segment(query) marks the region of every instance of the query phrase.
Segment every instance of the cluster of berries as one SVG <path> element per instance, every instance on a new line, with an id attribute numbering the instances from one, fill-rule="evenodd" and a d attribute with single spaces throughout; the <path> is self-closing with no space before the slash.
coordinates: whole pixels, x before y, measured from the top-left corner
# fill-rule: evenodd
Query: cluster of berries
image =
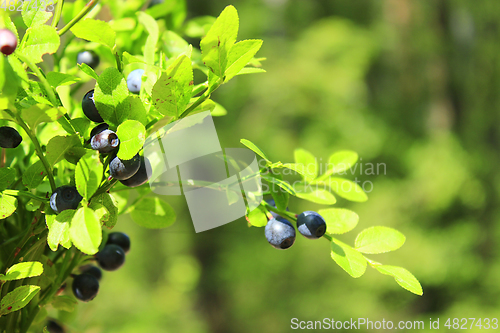
<path id="1" fill-rule="evenodd" d="M 286 249 L 290 247 L 295 243 L 296 233 L 294 226 L 287 220 L 274 212 L 271 212 L 273 218 L 270 219 L 266 225 L 265 230 L 265 235 L 268 242 L 274 247 L 278 249 Z M 297 230 L 305 237 L 309 239 L 317 239 L 323 236 L 326 231 L 326 223 L 323 217 L 315 211 L 305 211 L 297 216 Z M 272 206 L 276 206 L 274 200 L 267 200 L 267 203 Z"/>

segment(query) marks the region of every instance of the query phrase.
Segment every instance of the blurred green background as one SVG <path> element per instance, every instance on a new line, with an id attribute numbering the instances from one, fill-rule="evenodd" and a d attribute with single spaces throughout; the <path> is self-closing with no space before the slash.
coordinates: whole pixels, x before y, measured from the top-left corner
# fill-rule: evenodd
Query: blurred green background
<path id="1" fill-rule="evenodd" d="M 238 77 L 215 93 L 214 99 L 226 107 L 230 114 L 215 121 L 223 147 L 240 147 L 239 138 L 249 139 L 264 149 L 273 160 L 292 162 L 294 149 L 301 147 L 324 159 L 337 150 L 350 149 L 358 152 L 362 163 L 385 163 L 387 172 L 377 175 L 356 173 L 348 178 L 374 182 L 368 202 L 358 204 L 339 199 L 335 206 L 351 208 L 361 216 L 356 230 L 338 238 L 350 244 L 363 228 L 375 225 L 394 227 L 406 235 L 407 241 L 401 249 L 393 253 L 368 256 L 379 262 L 406 267 L 423 283 L 424 295 L 420 297 L 401 289 L 392 279 L 369 268 L 364 276 L 354 280 L 332 261 L 328 241 L 311 241 L 299 236 L 295 245 L 287 251 L 274 250 L 267 242 L 262 228 L 248 228 L 245 218 L 199 235 L 195 233 L 183 197 L 168 197 L 178 216 L 176 223 L 166 230 L 149 230 L 136 226 L 128 216 L 122 216 L 116 229 L 130 234 L 133 247 L 122 270 L 105 273 L 99 295 L 94 301 L 80 306 L 69 326 L 74 332 L 105 333 L 159 332 L 220 333 L 291 332 L 291 319 L 308 320 L 366 318 L 373 320 L 423 320 L 428 328 L 429 318 L 440 319 L 442 329 L 447 318 L 500 318 L 500 214 L 498 202 L 500 191 L 499 155 L 500 137 L 500 2 L 467 0 L 444 1 L 378 0 L 233 0 L 188 0 L 187 18 L 203 15 L 217 16 L 227 4 L 234 4 L 240 15 L 240 39 L 261 38 L 265 42 L 258 56 L 267 56 L 264 66 L 268 73 Z M 289 208 L 296 213 L 325 207 L 293 199 Z M 191 40 L 198 47 L 199 40 Z"/>

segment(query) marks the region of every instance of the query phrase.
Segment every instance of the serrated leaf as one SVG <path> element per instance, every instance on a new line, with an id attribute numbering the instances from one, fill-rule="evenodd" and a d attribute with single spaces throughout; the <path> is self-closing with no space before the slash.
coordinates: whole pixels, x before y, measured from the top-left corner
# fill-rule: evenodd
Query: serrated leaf
<path id="1" fill-rule="evenodd" d="M 86 40 L 102 44 L 112 49 L 115 44 L 116 33 L 115 32 L 108 23 L 103 21 L 87 18 L 88 19 L 81 20 L 70 29 L 73 34 L 77 37 Z"/>
<path id="2" fill-rule="evenodd" d="M 78 67 L 85 73 L 91 77 L 96 80 L 98 79 L 98 76 L 93 69 L 86 64 L 84 63 L 80 64 L 78 64 Z"/>
<path id="3" fill-rule="evenodd" d="M 118 128 L 116 133 L 120 140 L 120 147 L 117 155 L 119 159 L 129 160 L 133 158 L 140 150 L 145 142 L 146 130 L 143 124 L 135 120 L 127 120 L 121 124 Z"/>
<path id="4" fill-rule="evenodd" d="M 169 68 L 166 73 L 162 74 L 153 87 L 152 92 L 152 96 L 153 104 L 158 111 L 164 115 L 172 116 L 177 118 L 184 111 L 190 100 L 192 94 L 193 76 L 191 61 L 187 56 L 182 55 Z"/>
<path id="5" fill-rule="evenodd" d="M 24 22 L 28 28 L 33 26 L 42 25 L 44 24 L 52 17 L 53 13 L 49 11 L 43 11 L 38 8 L 42 6 L 42 1 L 45 6 L 45 0 L 32 0 L 30 1 L 24 1 L 22 4 L 22 17 Z"/>
<path id="6" fill-rule="evenodd" d="M 0 191 L 2 191 L 10 187 L 12 183 L 14 183 L 16 179 L 16 171 L 15 169 L 10 167 L 5 167 L 7 168 L 0 168 Z"/>
<path id="7" fill-rule="evenodd" d="M 139 96 L 129 96 L 130 110 L 128 117 L 129 120 L 136 120 L 143 124 L 145 127 L 148 123 L 147 114 L 147 111 L 144 104 L 140 98 Z"/>
<path id="8" fill-rule="evenodd" d="M 54 308 L 61 311 L 72 312 L 74 311 L 78 303 L 73 297 L 65 295 L 61 295 L 54 298 L 51 304 Z"/>
<path id="9" fill-rule="evenodd" d="M 48 142 L 46 150 L 46 156 L 47 160 L 52 167 L 58 162 L 63 159 L 65 155 L 68 150 L 74 147 L 81 147 L 81 142 L 77 135 L 73 135 L 69 136 L 55 136 Z"/>
<path id="10" fill-rule="evenodd" d="M 246 219 L 252 226 L 259 227 L 263 227 L 267 225 L 268 220 L 265 212 L 262 210 L 261 205 L 250 212 L 246 215 Z"/>
<path id="11" fill-rule="evenodd" d="M 154 198 L 146 198 L 139 202 L 130 213 L 133 221 L 139 225 L 147 228 L 156 229 L 164 228 L 168 227 L 174 223 L 176 218 L 175 212 L 169 204 L 156 197 Z"/>
<path id="12" fill-rule="evenodd" d="M 126 82 L 122 74 L 115 67 L 109 67 L 98 77 L 94 95 L 94 100 L 99 113 L 106 123 L 116 126 L 120 125 L 123 121 L 127 120 L 130 110 L 130 103 L 128 99 L 129 93 Z"/>
<path id="13" fill-rule="evenodd" d="M 47 243 L 52 251 L 56 251 L 59 244 L 66 248 L 71 248 L 71 240 L 69 232 L 70 223 L 77 210 L 68 209 L 63 211 L 59 215 L 51 214 L 47 214 L 45 215 L 47 227 L 48 227 L 49 231 L 47 239 Z"/>
<path id="14" fill-rule="evenodd" d="M 91 208 L 94 203 L 102 206 L 106 208 L 108 215 L 104 221 L 105 226 L 110 229 L 114 227 L 116 224 L 118 216 L 118 205 L 115 199 L 112 195 L 108 193 L 103 194 L 98 196 L 92 199 Z"/>
<path id="15" fill-rule="evenodd" d="M 43 266 L 40 262 L 34 261 L 30 261 L 28 262 L 24 262 L 16 264 L 10 267 L 7 271 L 4 276 L 0 276 L 0 280 L 5 281 L 19 280 L 21 279 L 38 276 L 43 273 Z"/>
<path id="16" fill-rule="evenodd" d="M 229 81 L 232 78 L 238 74 L 248 63 L 251 60 L 261 47 L 263 42 L 262 40 L 243 40 L 233 45 L 229 53 L 227 61 L 227 68 L 225 71 L 225 82 Z"/>
<path id="17" fill-rule="evenodd" d="M 355 278 L 358 278 L 362 276 L 366 270 L 367 262 L 363 255 L 359 252 L 348 245 L 341 242 L 337 240 L 333 239 L 331 245 L 331 256 L 334 261 L 343 269 L 350 275 Z"/>
<path id="18" fill-rule="evenodd" d="M 77 166 L 75 172 L 75 179 L 76 187 L 81 196 L 88 200 L 97 190 L 101 182 L 103 174 L 103 165 L 100 161 L 96 151 L 85 155 L 78 161 Z"/>
<path id="19" fill-rule="evenodd" d="M 304 175 L 305 180 L 310 182 L 316 178 L 318 174 L 318 164 L 316 159 L 314 155 L 304 149 L 299 149 L 294 150 L 294 155 L 295 163 L 303 165 Z"/>
<path id="20" fill-rule="evenodd" d="M 347 209 L 341 208 L 332 208 L 328 209 L 324 209 L 317 211 L 325 220 L 327 227 L 326 233 L 331 234 L 343 234 L 348 232 L 355 228 L 359 220 L 359 216 L 354 212 Z"/>
<path id="21" fill-rule="evenodd" d="M 6 314 L 17 311 L 26 306 L 31 300 L 40 290 L 40 286 L 30 285 L 24 285 L 18 287 L 3 297 L 0 302 L 0 316 L 6 315 Z"/>
<path id="22" fill-rule="evenodd" d="M 361 202 L 367 201 L 368 197 L 361 187 L 356 183 L 346 179 L 341 178 L 331 177 L 329 180 L 329 185 L 332 191 L 336 192 L 340 196 L 350 201 Z"/>
<path id="23" fill-rule="evenodd" d="M 51 54 L 55 53 L 58 49 L 60 44 L 60 40 L 59 36 L 54 28 L 50 26 L 46 25 L 40 25 L 29 28 L 26 33 L 28 36 L 22 50 L 23 54 L 35 63 L 39 63 L 43 61 L 42 56 L 45 54 Z"/>
<path id="24" fill-rule="evenodd" d="M 240 142 L 241 143 L 248 148 L 254 152 L 268 162 L 271 162 L 267 157 L 263 151 L 256 145 L 250 141 L 245 139 L 241 139 Z"/>
<path id="25" fill-rule="evenodd" d="M 46 78 L 50 85 L 54 87 L 62 86 L 71 85 L 80 81 L 81 80 L 80 78 L 73 75 L 63 73 L 55 72 L 51 72 L 47 73 Z"/>
<path id="26" fill-rule="evenodd" d="M 393 276 L 395 280 L 400 286 L 409 291 L 417 295 L 423 295 L 423 291 L 419 281 L 415 277 L 415 276 L 405 269 L 401 267 L 395 266 L 383 265 L 379 265 L 374 267 L 383 274 Z"/>
<path id="27" fill-rule="evenodd" d="M 44 167 L 42 161 L 38 161 L 33 164 L 24 172 L 22 178 L 23 185 L 30 189 L 34 189 L 40 185 L 47 174 Z"/>
<path id="28" fill-rule="evenodd" d="M 17 198 L 9 195 L 4 194 L 0 194 L 0 219 L 4 219 L 13 214 L 16 210 L 18 205 Z"/>
<path id="29" fill-rule="evenodd" d="M 88 207 L 82 207 L 77 210 L 70 224 L 70 236 L 73 243 L 79 250 L 89 255 L 92 255 L 98 252 L 102 237 L 101 225 L 98 218 L 93 210 Z"/>
<path id="30" fill-rule="evenodd" d="M 392 228 L 381 226 L 375 226 L 363 230 L 358 235 L 355 241 L 355 248 L 362 253 L 371 254 L 385 253 L 386 252 L 393 251 L 401 247 L 405 241 L 405 236 L 397 230 Z"/>
<path id="31" fill-rule="evenodd" d="M 202 53 L 202 59 L 206 66 L 216 75 L 222 78 L 227 67 L 229 52 L 235 42 L 238 33 L 239 23 L 238 13 L 233 6 L 227 6 L 219 16 L 206 35 L 201 41 L 200 46 Z"/>
<path id="32" fill-rule="evenodd" d="M 358 155 L 355 151 L 343 150 L 345 151 L 340 151 L 333 154 L 329 157 L 329 163 L 328 167 L 332 169 L 328 170 L 332 173 L 341 173 L 346 170 L 350 169 L 358 160 Z"/>
<path id="33" fill-rule="evenodd" d="M 54 122 L 60 118 L 63 114 L 60 109 L 52 107 L 48 105 L 44 104 L 37 104 L 25 109 L 23 109 L 21 113 L 23 119 L 29 126 L 32 129 L 36 128 L 36 126 L 42 123 Z"/>
<path id="34" fill-rule="evenodd" d="M 299 198 L 310 201 L 315 203 L 327 205 L 332 205 L 336 203 L 336 198 L 328 191 L 321 189 L 317 189 L 309 192 L 297 192 L 296 195 Z"/>

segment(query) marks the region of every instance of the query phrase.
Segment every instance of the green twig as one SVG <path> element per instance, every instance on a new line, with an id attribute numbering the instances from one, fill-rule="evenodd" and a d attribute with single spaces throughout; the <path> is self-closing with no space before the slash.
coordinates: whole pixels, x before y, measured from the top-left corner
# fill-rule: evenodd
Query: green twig
<path id="1" fill-rule="evenodd" d="M 58 0 L 56 9 L 54 15 L 51 25 L 53 28 L 57 28 L 58 23 L 59 23 L 63 7 L 64 3 L 64 0 Z"/>
<path id="2" fill-rule="evenodd" d="M 296 214 L 293 213 L 288 211 L 281 211 L 275 207 L 269 204 L 264 200 L 261 203 L 265 208 L 278 214 L 281 216 L 291 219 L 296 222 L 297 221 Z"/>
<path id="3" fill-rule="evenodd" d="M 59 36 L 63 35 L 69 30 L 85 16 L 97 5 L 98 1 L 99 0 L 91 0 L 91 1 L 87 3 L 85 7 L 65 26 L 58 32 Z"/>

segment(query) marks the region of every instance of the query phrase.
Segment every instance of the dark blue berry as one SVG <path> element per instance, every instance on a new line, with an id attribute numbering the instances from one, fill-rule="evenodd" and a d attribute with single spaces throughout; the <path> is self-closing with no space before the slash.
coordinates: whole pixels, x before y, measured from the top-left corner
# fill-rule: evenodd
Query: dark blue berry
<path id="1" fill-rule="evenodd" d="M 114 150 L 118 147 L 120 142 L 116 133 L 107 129 L 95 135 L 91 139 L 91 147 L 93 150 L 97 150 L 101 153 L 108 153 Z"/>
<path id="2" fill-rule="evenodd" d="M 90 137 L 91 138 L 96 135 L 109 128 L 109 125 L 106 123 L 102 123 L 96 126 L 91 130 Z"/>
<path id="3" fill-rule="evenodd" d="M 123 249 L 119 246 L 114 244 L 105 245 L 103 249 L 96 254 L 96 257 L 100 267 L 105 270 L 110 271 L 116 270 L 122 266 L 125 261 L 125 253 Z"/>
<path id="4" fill-rule="evenodd" d="M 4 54 L 6 56 L 11 54 L 16 50 L 17 44 L 17 39 L 14 33 L 11 31 L 7 29 L 0 29 L 0 52 Z"/>
<path id="5" fill-rule="evenodd" d="M 140 155 L 136 154 L 131 160 L 122 160 L 115 156 L 111 161 L 109 165 L 110 175 L 114 178 L 120 180 L 125 180 L 130 178 L 137 173 L 140 167 L 141 163 Z"/>
<path id="6" fill-rule="evenodd" d="M 88 92 L 85 95 L 82 100 L 82 109 L 85 115 L 91 120 L 95 122 L 100 123 L 104 122 L 104 121 L 100 115 L 95 105 L 94 98 L 94 89 L 93 89 Z"/>
<path id="7" fill-rule="evenodd" d="M 293 245 L 296 237 L 296 233 L 294 228 L 292 224 L 288 221 L 282 218 L 271 218 L 268 222 L 265 228 L 265 235 L 269 243 L 274 247 L 278 249 L 287 249 Z"/>
<path id="8" fill-rule="evenodd" d="M 82 273 L 91 275 L 97 278 L 97 280 L 100 280 L 102 277 L 102 271 L 98 267 L 90 265 L 87 266 L 82 269 Z"/>
<path id="9" fill-rule="evenodd" d="M 5 148 L 17 148 L 22 141 L 22 137 L 21 136 L 16 129 L 13 128 L 8 126 L 3 126 L 1 127 L 0 128 L 0 147 Z"/>
<path id="10" fill-rule="evenodd" d="M 142 81 L 142 77 L 144 73 L 144 69 L 136 69 L 129 74 L 127 78 L 127 84 L 129 91 L 136 94 L 140 93 Z"/>
<path id="11" fill-rule="evenodd" d="M 46 328 L 47 326 L 47 331 L 50 333 L 65 333 L 65 331 L 63 327 L 55 321 L 53 320 L 49 320 L 47 323 Z"/>
<path id="12" fill-rule="evenodd" d="M 111 232 L 113 233 L 109 233 L 106 245 L 111 244 L 117 245 L 121 247 L 126 254 L 130 249 L 131 244 L 129 236 L 122 232 Z"/>
<path id="13" fill-rule="evenodd" d="M 99 57 L 94 51 L 90 50 L 91 51 L 85 51 L 78 53 L 77 58 L 77 63 L 80 64 L 84 63 L 88 65 L 90 67 L 94 69 L 98 66 L 100 62 L 100 58 Z"/>
<path id="14" fill-rule="evenodd" d="M 61 212 L 68 209 L 77 209 L 79 204 L 82 199 L 82 197 L 74 186 L 65 185 L 58 188 L 53 192 L 50 198 L 50 205 L 53 210 L 57 213 Z"/>
<path id="15" fill-rule="evenodd" d="M 305 211 L 299 215 L 297 219 L 297 228 L 300 233 L 307 238 L 312 239 L 317 239 L 321 237 L 325 234 L 326 230 L 326 223 L 322 216 L 316 212 L 312 211 Z"/>
<path id="16" fill-rule="evenodd" d="M 76 298 L 82 301 L 86 302 L 92 300 L 97 294 L 99 290 L 99 281 L 95 276 L 85 273 L 80 275 L 75 276 L 73 281 L 72 288 L 74 294 Z"/>
<path id="17" fill-rule="evenodd" d="M 151 174 L 151 166 L 149 160 L 145 157 L 141 157 L 141 164 L 138 171 L 131 177 L 125 180 L 120 180 L 121 183 L 126 186 L 131 187 L 135 187 L 140 186 L 144 184 L 148 181 L 149 178 L 148 173 L 148 169 Z"/>

